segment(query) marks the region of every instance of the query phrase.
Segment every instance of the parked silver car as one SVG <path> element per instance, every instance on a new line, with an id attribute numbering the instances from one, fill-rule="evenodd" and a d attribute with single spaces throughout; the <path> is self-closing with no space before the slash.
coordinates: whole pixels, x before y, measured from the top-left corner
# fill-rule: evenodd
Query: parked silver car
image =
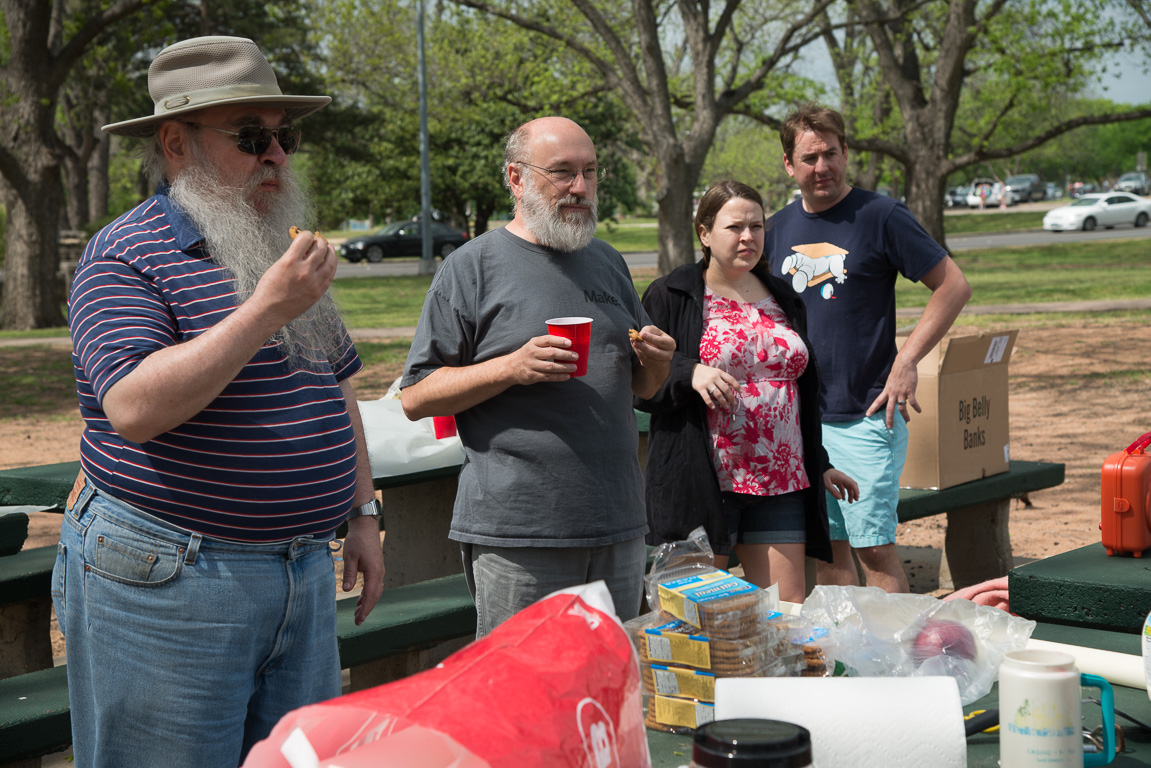
<path id="1" fill-rule="evenodd" d="M 1120 176 L 1115 186 L 1114 190 L 1129 192 L 1138 195 L 1147 195 L 1151 190 L 1151 179 L 1146 172 L 1129 172 Z"/>
<path id="2" fill-rule="evenodd" d="M 1037 174 L 1023 174 L 1010 177 L 1006 180 L 1006 186 L 1010 197 L 1009 202 L 1019 203 L 1032 201 L 1036 202 L 1044 199 L 1046 195 L 1046 185 Z"/>

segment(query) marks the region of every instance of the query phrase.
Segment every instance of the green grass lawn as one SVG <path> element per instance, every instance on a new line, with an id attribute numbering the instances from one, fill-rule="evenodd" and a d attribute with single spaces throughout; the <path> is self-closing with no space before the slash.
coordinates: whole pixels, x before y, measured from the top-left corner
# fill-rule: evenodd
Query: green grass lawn
<path id="1" fill-rule="evenodd" d="M 997 211 L 944 216 L 944 235 L 979 234 L 1034 230 L 1041 230 L 1045 211 Z"/>
<path id="2" fill-rule="evenodd" d="M 965 251 L 955 257 L 973 288 L 972 305 L 1108 299 L 1151 298 L 1151 244 L 1146 240 L 1116 240 L 1107 242 L 1061 243 L 1046 246 Z M 349 327 L 360 328 L 415 326 L 431 277 L 425 276 L 344 278 L 336 281 L 333 290 Z M 897 305 L 901 307 L 922 307 L 931 294 L 924 286 L 899 280 L 896 289 Z M 60 328 L 28 332 L 0 331 L 0 338 L 64 336 L 68 331 Z M 654 278 L 654 270 L 646 270 L 635 277 L 636 290 L 641 294 Z M 633 231 L 652 231 L 649 227 L 635 227 Z"/>
<path id="3" fill-rule="evenodd" d="M 1016 231 L 1041 230 L 1044 211 L 996 211 L 951 215 L 944 218 L 945 235 L 979 234 Z M 628 219 L 618 223 L 604 222 L 597 229 L 597 236 L 610 244 L 622 253 L 635 252 L 648 252 L 658 250 L 658 230 L 655 219 Z"/>
<path id="4" fill-rule="evenodd" d="M 972 287 L 971 305 L 1144 298 L 1151 297 L 1151 244 L 1146 240 L 1117 240 L 1119 241 L 1057 244 L 1047 246 L 967 251 L 957 255 L 956 259 Z M 897 307 L 924 307 L 931 293 L 926 287 L 900 279 L 896 287 Z"/>
<path id="5" fill-rule="evenodd" d="M 1108 242 L 1058 244 L 1039 247 L 967 251 L 956 258 L 973 289 L 972 305 L 979 305 L 1151 297 L 1151 247 L 1146 240 L 1121 240 Z M 431 277 L 406 277 L 340 279 L 334 290 L 350 327 L 360 328 L 414 326 Z M 930 291 L 922 285 L 898 280 L 896 294 L 898 307 L 923 307 L 930 296 Z M 653 272 L 635 277 L 636 290 L 641 294 L 655 277 Z"/>

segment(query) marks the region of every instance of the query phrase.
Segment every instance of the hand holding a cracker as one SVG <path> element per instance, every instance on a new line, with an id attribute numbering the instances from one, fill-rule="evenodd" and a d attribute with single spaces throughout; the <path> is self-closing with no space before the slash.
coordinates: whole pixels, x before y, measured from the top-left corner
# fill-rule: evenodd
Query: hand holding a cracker
<path id="1" fill-rule="evenodd" d="M 632 393 L 643 399 L 652 397 L 667 378 L 671 368 L 671 364 L 676 347 L 676 340 L 653 325 L 648 325 L 637 331 L 638 339 L 629 331 L 630 343 L 638 361 L 639 365 L 633 368 Z"/>
<path id="2" fill-rule="evenodd" d="M 287 250 L 265 273 L 261 278 L 251 299 L 266 304 L 267 311 L 279 321 L 281 326 L 288 323 L 314 305 L 326 292 L 335 276 L 337 260 L 333 247 L 319 234 L 292 227 L 288 233 L 294 238 Z"/>
<path id="3" fill-rule="evenodd" d="M 655 326 L 649 324 L 638 331 L 629 328 L 628 333 L 630 342 L 640 360 L 641 365 L 669 365 L 676 347 L 676 343 L 674 339 Z"/>

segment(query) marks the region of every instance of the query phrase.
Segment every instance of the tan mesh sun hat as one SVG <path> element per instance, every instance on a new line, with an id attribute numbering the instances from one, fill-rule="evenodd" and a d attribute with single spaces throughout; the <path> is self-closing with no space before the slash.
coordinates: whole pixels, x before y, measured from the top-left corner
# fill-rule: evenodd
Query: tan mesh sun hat
<path id="1" fill-rule="evenodd" d="M 273 71 L 266 58 L 253 41 L 245 38 L 222 36 L 209 36 L 190 39 L 171 45 L 160 52 L 150 66 L 148 75 L 149 91 L 156 107 L 153 115 L 103 126 L 103 132 L 132 137 L 146 137 L 151 135 L 162 121 L 186 113 L 214 106 L 233 104 L 255 104 L 286 109 L 288 122 L 299 119 L 326 106 L 332 99 L 327 96 L 290 96 L 282 94 Z"/>

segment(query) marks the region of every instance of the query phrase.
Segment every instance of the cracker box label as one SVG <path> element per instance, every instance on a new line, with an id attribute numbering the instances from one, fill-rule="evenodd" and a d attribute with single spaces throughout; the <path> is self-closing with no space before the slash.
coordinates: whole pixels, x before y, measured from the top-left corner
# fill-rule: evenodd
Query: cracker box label
<path id="1" fill-rule="evenodd" d="M 715 675 L 707 672 L 652 664 L 651 668 L 655 686 L 655 692 L 660 695 L 695 699 L 702 701 L 715 702 Z"/>
<path id="2" fill-rule="evenodd" d="M 713 704 L 683 699 L 679 699 L 656 695 L 653 704 L 655 708 L 655 722 L 670 726 L 694 728 L 713 721 L 715 717 L 715 708 Z"/>
<path id="3" fill-rule="evenodd" d="M 718 570 L 691 576 L 659 584 L 659 595 L 661 609 L 697 628 L 702 626 L 699 615 L 699 606 L 716 601 L 747 594 L 759 590 L 756 586 L 724 571 Z"/>
<path id="4" fill-rule="evenodd" d="M 711 665 L 709 640 L 706 636 L 685 634 L 672 629 L 682 625 L 677 622 L 646 630 L 644 639 L 647 644 L 647 655 L 650 660 L 674 663 L 708 670 Z"/>

